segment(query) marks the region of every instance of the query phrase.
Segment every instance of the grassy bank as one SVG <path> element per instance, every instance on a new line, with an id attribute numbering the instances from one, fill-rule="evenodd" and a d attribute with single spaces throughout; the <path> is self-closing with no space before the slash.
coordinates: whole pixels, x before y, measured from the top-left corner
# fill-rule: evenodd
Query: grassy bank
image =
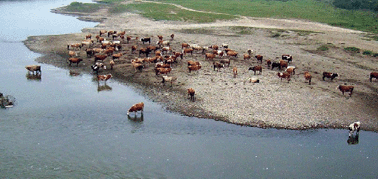
<path id="1" fill-rule="evenodd" d="M 210 12 L 221 13 L 215 14 L 196 12 L 181 9 L 169 4 L 158 4 L 150 2 L 136 2 L 126 5 L 120 4 L 121 0 L 102 0 L 111 6 L 109 13 L 135 12 L 143 15 L 143 16 L 157 20 L 174 20 L 195 22 L 200 23 L 213 22 L 216 20 L 224 20 L 236 18 L 239 15 L 251 17 L 264 17 L 275 18 L 298 19 L 303 19 L 351 29 L 374 33 L 378 35 L 378 20 L 376 19 L 377 13 L 365 11 L 345 10 L 336 8 L 330 3 L 325 3 L 314 0 L 290 0 L 286 1 L 272 0 L 238 0 L 234 1 L 224 0 L 193 0 L 189 1 L 185 0 L 157 0 L 157 2 L 170 3 L 180 5 L 192 9 Z M 373 34 L 372 39 L 377 38 Z"/>
<path id="2" fill-rule="evenodd" d="M 65 10 L 71 12 L 83 12 L 85 13 L 94 12 L 98 10 L 102 7 L 102 5 L 94 3 L 86 3 L 76 2 L 72 2 L 71 4 L 65 7 Z"/>
<path id="3" fill-rule="evenodd" d="M 165 4 L 150 3 L 146 2 L 147 3 L 137 3 L 125 5 L 120 5 L 114 6 L 108 11 L 112 13 L 133 12 L 138 13 L 148 18 L 156 20 L 186 21 L 189 22 L 204 23 L 213 22 L 217 20 L 227 20 L 237 18 L 237 16 L 225 14 L 217 14 L 201 12 L 195 12 L 181 9 L 173 5 Z"/>

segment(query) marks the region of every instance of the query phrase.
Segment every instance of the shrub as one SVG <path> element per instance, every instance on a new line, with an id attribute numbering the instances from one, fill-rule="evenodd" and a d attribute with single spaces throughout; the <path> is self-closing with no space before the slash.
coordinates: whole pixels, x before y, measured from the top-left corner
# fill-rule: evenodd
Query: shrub
<path id="1" fill-rule="evenodd" d="M 369 50 L 365 50 L 364 52 L 363 50 L 363 55 L 370 55 L 370 57 L 373 53 L 373 52 Z"/>
<path id="2" fill-rule="evenodd" d="M 347 47 L 343 49 L 346 51 L 347 51 L 355 53 L 360 53 L 360 49 L 356 47 Z"/>

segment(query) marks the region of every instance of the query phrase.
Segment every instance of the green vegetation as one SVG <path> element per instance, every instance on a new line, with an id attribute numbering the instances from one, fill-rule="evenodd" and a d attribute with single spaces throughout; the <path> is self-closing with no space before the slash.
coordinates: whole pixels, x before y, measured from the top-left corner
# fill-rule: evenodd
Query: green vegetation
<path id="1" fill-rule="evenodd" d="M 222 20 L 235 18 L 239 15 L 251 17 L 266 17 L 273 18 L 302 19 L 324 23 L 336 26 L 378 34 L 378 24 L 377 13 L 369 11 L 355 10 L 348 10 L 336 8 L 333 4 L 336 0 L 249 0 L 237 0 L 233 1 L 227 0 L 168 0 L 156 0 L 160 2 L 177 4 L 189 8 L 202 11 L 220 13 L 224 14 L 213 14 L 196 12 L 179 9 L 173 5 L 150 3 L 141 3 L 137 2 L 132 4 L 124 5 L 120 5 L 119 0 L 102 0 L 113 7 L 111 12 L 116 13 L 129 11 L 130 12 L 139 12 L 146 17 L 158 20 L 176 20 L 203 23 L 208 22 L 213 22 L 218 19 Z"/>
<path id="2" fill-rule="evenodd" d="M 70 12 L 93 12 L 98 10 L 102 7 L 101 6 L 100 4 L 90 3 L 73 2 L 71 4 L 65 7 L 65 11 L 66 10 Z"/>
<path id="3" fill-rule="evenodd" d="M 369 55 L 369 56 L 373 55 L 373 52 L 369 50 L 365 50 L 364 52 L 363 50 L 363 55 Z"/>
<path id="4" fill-rule="evenodd" d="M 324 44 L 317 48 L 317 51 L 328 51 L 330 47 L 331 48 L 335 47 L 335 45 L 330 43 L 328 44 Z"/>
<path id="5" fill-rule="evenodd" d="M 229 28 L 237 34 L 241 34 L 244 35 L 253 34 L 255 29 L 257 29 L 253 27 L 237 26 L 233 26 Z"/>
<path id="6" fill-rule="evenodd" d="M 200 28 L 192 28 L 188 29 L 182 29 L 178 31 L 182 33 L 193 34 L 213 34 L 214 32 L 214 31 L 210 29 Z"/>
<path id="7" fill-rule="evenodd" d="M 189 1 L 185 0 L 161 0 L 159 1 L 178 4 L 193 9 L 221 13 L 225 13 L 233 15 L 238 15 L 254 17 L 286 18 L 291 19 L 304 19 L 312 21 L 319 22 L 342 27 L 369 32 L 378 33 L 378 20 L 376 19 L 377 13 L 365 11 L 354 11 L 335 8 L 332 4 L 320 2 L 315 0 L 292 0 L 286 1 L 264 0 L 256 0 L 252 1 L 248 0 L 238 0 L 234 1 L 224 0 L 210 0 L 206 1 L 200 0 L 193 0 Z"/>
<path id="8" fill-rule="evenodd" d="M 369 10 L 373 11 L 378 12 L 378 0 L 352 0 L 354 1 L 348 0 L 334 0 L 332 4 L 336 7 L 344 9 L 357 10 Z"/>
<path id="9" fill-rule="evenodd" d="M 360 49 L 356 47 L 348 47 L 344 48 L 345 51 L 350 52 L 356 53 L 360 53 Z"/>
<path id="10" fill-rule="evenodd" d="M 156 20 L 164 20 L 181 21 L 185 21 L 201 23 L 213 22 L 217 20 L 223 20 L 234 19 L 237 17 L 232 15 L 219 14 L 215 14 L 199 12 L 190 11 L 181 9 L 175 6 L 166 4 L 148 3 L 134 3 L 136 4 L 121 5 L 111 8 L 109 12 L 114 13 L 118 13 L 130 11 L 138 12 L 144 16 Z"/>

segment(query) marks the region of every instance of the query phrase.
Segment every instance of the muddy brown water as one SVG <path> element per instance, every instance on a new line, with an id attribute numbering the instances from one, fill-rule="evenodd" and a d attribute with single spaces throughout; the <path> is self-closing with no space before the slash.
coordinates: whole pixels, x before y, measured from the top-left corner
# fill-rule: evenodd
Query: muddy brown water
<path id="1" fill-rule="evenodd" d="M 36 64 L 35 59 L 41 55 L 28 50 L 22 42 L 27 36 L 78 32 L 85 27 L 95 26 L 96 23 L 78 21 L 74 17 L 52 14 L 48 10 L 71 3 L 66 0 L 54 1 L 0 1 L 0 8 L 4 15 L 0 17 L 0 22 L 6 22 L 7 26 L 1 26 L 0 47 L 1 60 L 0 71 L 0 92 L 14 96 L 17 100 L 15 107 L 7 109 L 0 109 L 0 177 L 5 178 L 342 178 L 377 178 L 378 148 L 378 134 L 361 130 L 358 145 L 347 145 L 348 130 L 329 130 L 323 129 L 300 131 L 252 128 L 239 126 L 211 120 L 183 116 L 163 110 L 162 106 L 149 100 L 131 86 L 111 79 L 106 84 L 94 82 L 92 74 L 82 73 L 78 74 L 43 63 L 41 78 L 28 76 L 24 65 Z M 144 101 L 146 107 L 143 116 L 127 118 L 126 111 L 133 103 Z M 12 14 L 18 9 L 24 9 L 16 16 Z"/>

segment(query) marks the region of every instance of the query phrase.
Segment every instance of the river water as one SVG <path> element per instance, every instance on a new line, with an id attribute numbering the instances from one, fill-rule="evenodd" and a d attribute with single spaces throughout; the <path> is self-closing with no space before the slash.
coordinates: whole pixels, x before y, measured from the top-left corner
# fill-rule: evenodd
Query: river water
<path id="1" fill-rule="evenodd" d="M 318 130 L 296 131 L 243 127 L 207 119 L 201 119 L 183 116 L 163 110 L 159 104 L 153 102 L 126 84 L 120 83 L 112 79 L 99 87 L 90 74 L 70 75 L 68 69 L 62 69 L 42 63 L 42 79 L 27 79 L 25 65 L 36 64 L 35 59 L 41 55 L 30 51 L 22 43 L 28 36 L 75 33 L 86 27 L 94 27 L 96 23 L 79 21 L 74 17 L 50 13 L 50 9 L 69 4 L 69 0 L 36 1 L 0 1 L 1 22 L 0 47 L 0 92 L 16 97 L 17 102 L 14 108 L 0 109 L 0 178 L 218 178 L 378 178 L 378 133 L 361 131 L 358 145 L 347 145 L 348 130 Z M 127 118 L 126 111 L 131 105 L 141 101 L 145 102 L 145 110 L 143 120 Z"/>

